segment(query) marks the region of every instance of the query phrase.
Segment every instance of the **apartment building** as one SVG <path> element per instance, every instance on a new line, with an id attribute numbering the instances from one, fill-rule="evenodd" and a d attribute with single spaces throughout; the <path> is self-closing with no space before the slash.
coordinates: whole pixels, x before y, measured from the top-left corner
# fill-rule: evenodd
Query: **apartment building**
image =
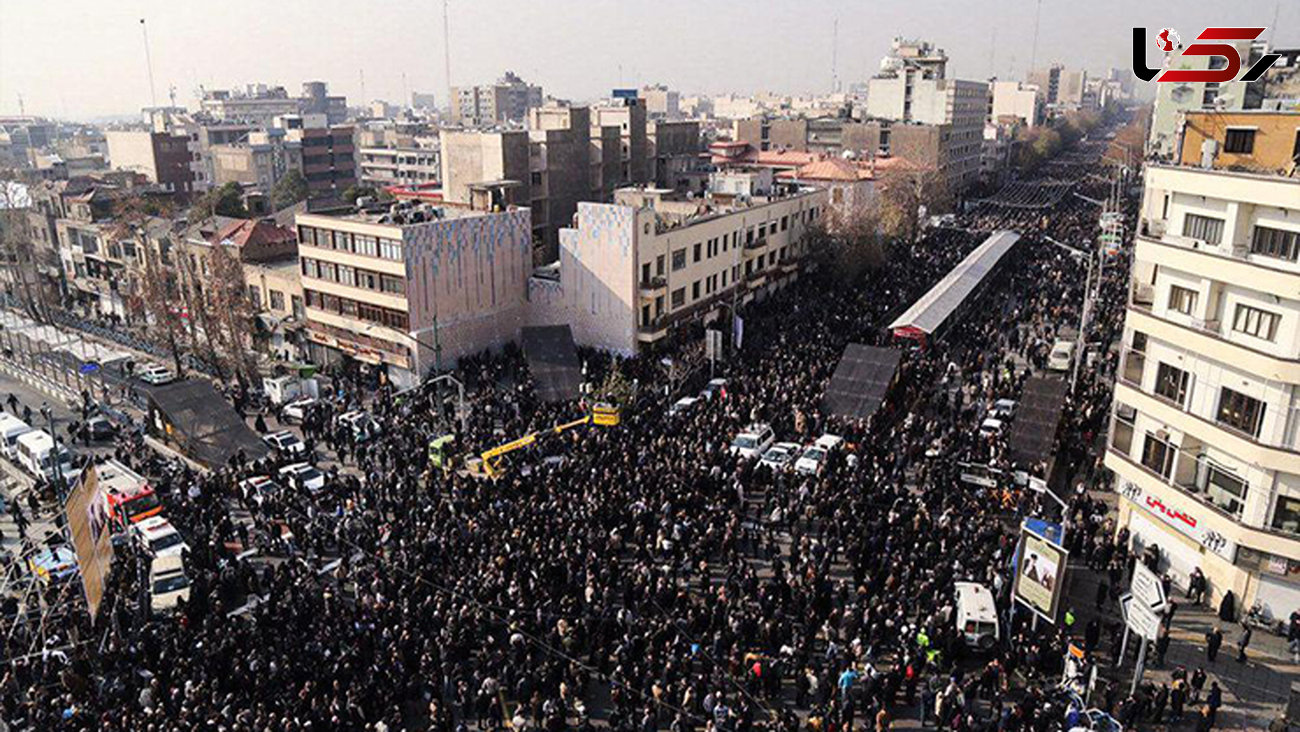
<path id="1" fill-rule="evenodd" d="M 352 126 L 328 124 L 323 114 L 278 117 L 274 125 L 286 131 L 286 140 L 300 144 L 302 172 L 307 181 L 312 197 L 337 197 L 357 182 L 357 169 Z"/>
<path id="2" fill-rule="evenodd" d="M 616 186 L 631 184 L 644 184 L 651 179 L 647 134 L 647 109 L 642 99 L 615 99 L 610 104 L 590 107 L 592 143 L 601 161 L 617 161 L 616 167 L 612 167 L 617 176 L 614 180 L 604 182 L 600 188 L 610 194 Z M 612 127 L 618 130 L 617 143 L 612 147 L 604 147 L 603 138 L 605 127 Z"/>
<path id="3" fill-rule="evenodd" d="M 445 363 L 515 340 L 525 319 L 525 295 L 532 264 L 529 211 L 525 208 L 508 206 L 498 210 L 408 202 L 341 215 L 301 214 L 296 216 L 309 357 L 319 364 L 346 359 L 379 371 L 398 387 L 410 386 L 441 357 Z"/>
<path id="4" fill-rule="evenodd" d="M 1146 153 L 1166 161 L 1176 160 L 1178 156 L 1177 146 L 1181 139 L 1180 125 L 1185 112 L 1196 110 L 1227 112 L 1260 108 L 1263 104 L 1265 84 L 1239 81 L 1223 82 L 1198 82 L 1181 83 L 1158 83 L 1151 118 Z M 1221 56 L 1179 56 L 1176 60 L 1177 68 L 1204 70 L 1212 67 L 1221 69 L 1220 63 L 1227 63 Z M 1263 43 L 1247 41 L 1221 41 L 1237 48 L 1244 67 L 1250 67 L 1266 50 Z"/>
<path id="5" fill-rule="evenodd" d="M 872 78 L 869 82 L 869 94 L 866 108 L 869 115 L 877 118 L 932 125 L 940 128 L 940 136 L 945 152 L 937 167 L 952 193 L 960 193 L 980 178 L 984 139 L 984 129 L 988 112 L 989 88 L 988 83 L 944 78 L 923 78 L 899 74 L 894 76 Z"/>
<path id="6" fill-rule="evenodd" d="M 672 120 L 679 119 L 681 115 L 679 92 L 670 89 L 663 85 L 648 85 L 638 91 L 638 96 L 644 103 L 648 116 L 652 119 L 663 119 Z"/>
<path id="7" fill-rule="evenodd" d="M 237 183 L 265 194 L 269 194 L 277 182 L 291 171 L 303 172 L 303 147 L 301 139 L 289 139 L 287 129 L 274 128 L 249 132 L 237 143 L 212 145 L 208 152 L 212 165 L 212 186 L 218 187 L 229 182 Z"/>
<path id="8" fill-rule="evenodd" d="M 694 189 L 707 173 L 699 123 L 695 121 L 679 121 L 657 120 L 648 123 L 646 133 L 649 176 L 658 188 Z"/>
<path id="9" fill-rule="evenodd" d="M 435 141 L 433 146 L 360 147 L 357 154 L 362 182 L 375 186 L 410 186 L 434 183 L 441 181 L 441 152 Z"/>
<path id="10" fill-rule="evenodd" d="M 1158 546 L 1161 568 L 1183 585 L 1196 567 L 1206 574 L 1215 603 L 1230 589 L 1243 609 L 1257 601 L 1277 617 L 1287 617 L 1300 603 L 1300 193 L 1300 179 L 1225 169 L 1211 158 L 1205 167 L 1149 165 L 1135 249 L 1131 288 L 1105 464 L 1115 473 L 1120 502 L 1118 527 L 1129 529 L 1135 550 Z M 1273 151 L 1274 159 L 1256 159 L 1259 169 L 1274 168 L 1285 161 Z"/>
<path id="11" fill-rule="evenodd" d="M 257 127 L 270 127 L 277 116 L 319 114 L 325 116 L 327 124 L 339 124 L 347 120 L 347 105 L 345 96 L 333 96 L 328 94 L 327 86 L 324 82 L 312 81 L 303 83 L 301 96 L 291 97 L 283 86 L 260 84 L 249 84 L 239 90 L 206 90 L 200 102 L 200 110 L 214 120 L 245 122 Z"/>
<path id="12" fill-rule="evenodd" d="M 828 192 L 793 188 L 768 196 L 687 198 L 672 191 L 641 187 L 620 189 L 613 203 L 578 203 L 575 227 L 561 229 L 559 261 L 528 280 L 529 318 L 534 325 L 570 324 L 577 343 L 630 355 L 659 343 L 683 326 L 706 318 L 725 303 L 746 302 L 783 286 L 797 274 L 809 247 L 804 233 L 826 210 Z"/>
<path id="13" fill-rule="evenodd" d="M 1230 112 L 1193 111 L 1184 112 L 1179 158 L 1183 165 L 1203 165 L 1207 167 L 1238 169 L 1255 172 L 1293 175 L 1300 162 L 1300 112 L 1249 110 Z"/>
<path id="14" fill-rule="evenodd" d="M 1007 118 L 1014 118 L 1027 127 L 1033 127 L 1042 121 L 1043 106 L 1037 87 L 1014 80 L 1001 80 L 993 79 L 990 84 L 989 109 L 986 121 L 994 123 Z"/>
<path id="15" fill-rule="evenodd" d="M 155 183 L 172 192 L 188 192 L 192 190 L 193 175 L 190 166 L 189 137 L 145 130 L 108 130 L 106 136 L 111 164 L 115 169 L 135 172 L 144 176 L 150 183 Z"/>
<path id="16" fill-rule="evenodd" d="M 543 105 L 543 91 L 541 86 L 529 84 L 509 70 L 495 84 L 451 88 L 451 122 L 474 127 L 495 125 L 508 122 L 522 122 L 527 118 L 529 109 Z"/>

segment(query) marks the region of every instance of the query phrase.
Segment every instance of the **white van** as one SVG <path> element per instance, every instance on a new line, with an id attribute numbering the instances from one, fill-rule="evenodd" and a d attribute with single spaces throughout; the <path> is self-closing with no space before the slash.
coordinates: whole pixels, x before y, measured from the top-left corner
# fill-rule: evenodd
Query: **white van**
<path id="1" fill-rule="evenodd" d="M 22 420 L 6 412 L 0 412 L 0 454 L 11 460 L 15 459 L 17 438 L 34 430 Z"/>
<path id="2" fill-rule="evenodd" d="M 994 600 L 992 593 L 983 585 L 972 582 L 958 582 L 954 584 L 956 595 L 956 628 L 963 637 L 968 647 L 986 651 L 991 650 L 999 640 L 999 623 Z"/>
<path id="3" fill-rule="evenodd" d="M 275 405 L 280 405 L 302 397 L 319 398 L 319 389 L 317 381 L 313 378 L 303 378 L 293 375 L 276 376 L 263 378 L 263 390 L 270 402 Z"/>
<path id="4" fill-rule="evenodd" d="M 1075 347 L 1075 341 L 1062 339 L 1056 341 L 1049 354 L 1047 362 L 1047 369 L 1057 371 L 1069 371 L 1072 363 Z"/>
<path id="5" fill-rule="evenodd" d="M 55 459 L 55 443 L 53 437 L 43 430 L 33 430 L 18 437 L 15 444 L 17 464 L 34 477 L 43 477 L 49 480 L 55 480 L 61 474 L 64 480 L 70 482 L 76 479 L 81 471 L 73 466 L 73 455 L 67 447 L 60 443 L 58 449 L 57 469 Z"/>

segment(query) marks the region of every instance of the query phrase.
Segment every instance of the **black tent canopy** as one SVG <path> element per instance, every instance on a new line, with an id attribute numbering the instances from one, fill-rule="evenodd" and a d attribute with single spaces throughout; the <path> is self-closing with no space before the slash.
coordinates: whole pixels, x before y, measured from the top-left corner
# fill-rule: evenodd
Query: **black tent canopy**
<path id="1" fill-rule="evenodd" d="M 879 408 L 896 378 L 901 355 L 901 350 L 869 346 L 858 343 L 850 343 L 846 348 L 826 390 L 823 401 L 825 409 L 832 414 L 843 417 L 862 419 L 868 418 Z"/>
<path id="2" fill-rule="evenodd" d="M 190 379 L 148 389 L 149 413 L 148 429 L 151 434 L 174 442 L 184 454 L 197 462 L 213 468 L 224 466 L 230 458 L 241 451 L 249 461 L 264 458 L 269 451 L 266 445 L 245 423 L 228 403 L 209 382 L 199 379 Z"/>
<path id="3" fill-rule="evenodd" d="M 550 326 L 531 326 L 522 328 L 523 351 L 534 380 L 538 397 L 547 402 L 564 401 L 577 398 L 582 380 L 581 363 L 578 357 L 570 326 L 566 324 Z"/>
<path id="4" fill-rule="evenodd" d="M 1051 456 L 1068 386 L 1063 378 L 1055 377 L 1033 376 L 1026 380 L 1019 405 L 1008 436 L 1008 446 L 1012 459 L 1024 465 L 1030 465 L 1044 460 Z"/>

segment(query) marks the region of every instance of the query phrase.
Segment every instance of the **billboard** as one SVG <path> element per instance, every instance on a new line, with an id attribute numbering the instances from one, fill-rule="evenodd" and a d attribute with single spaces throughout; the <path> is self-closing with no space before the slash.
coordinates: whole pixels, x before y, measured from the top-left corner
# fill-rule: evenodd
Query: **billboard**
<path id="1" fill-rule="evenodd" d="M 1055 622 L 1064 592 L 1064 577 L 1068 554 L 1064 548 L 1024 527 L 1017 555 L 1015 580 L 1013 586 L 1013 598 L 1050 622 Z"/>
<path id="2" fill-rule="evenodd" d="M 113 556 L 111 540 L 111 512 L 106 492 L 99 483 L 96 467 L 91 463 L 81 474 L 76 484 L 69 493 L 64 506 L 65 513 L 80 571 L 80 575 L 91 616 L 95 617 L 104 592 L 104 585 L 109 573 Z"/>

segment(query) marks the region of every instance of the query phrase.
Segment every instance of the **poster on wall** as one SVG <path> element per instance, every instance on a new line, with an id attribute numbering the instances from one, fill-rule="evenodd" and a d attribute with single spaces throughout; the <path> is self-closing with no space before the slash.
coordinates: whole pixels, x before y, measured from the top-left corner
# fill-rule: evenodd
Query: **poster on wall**
<path id="1" fill-rule="evenodd" d="M 1055 622 L 1064 590 L 1064 574 L 1066 569 L 1068 554 L 1063 547 L 1027 529 L 1023 528 L 1017 555 L 1015 580 L 1013 586 L 1013 598 L 1049 622 Z"/>

